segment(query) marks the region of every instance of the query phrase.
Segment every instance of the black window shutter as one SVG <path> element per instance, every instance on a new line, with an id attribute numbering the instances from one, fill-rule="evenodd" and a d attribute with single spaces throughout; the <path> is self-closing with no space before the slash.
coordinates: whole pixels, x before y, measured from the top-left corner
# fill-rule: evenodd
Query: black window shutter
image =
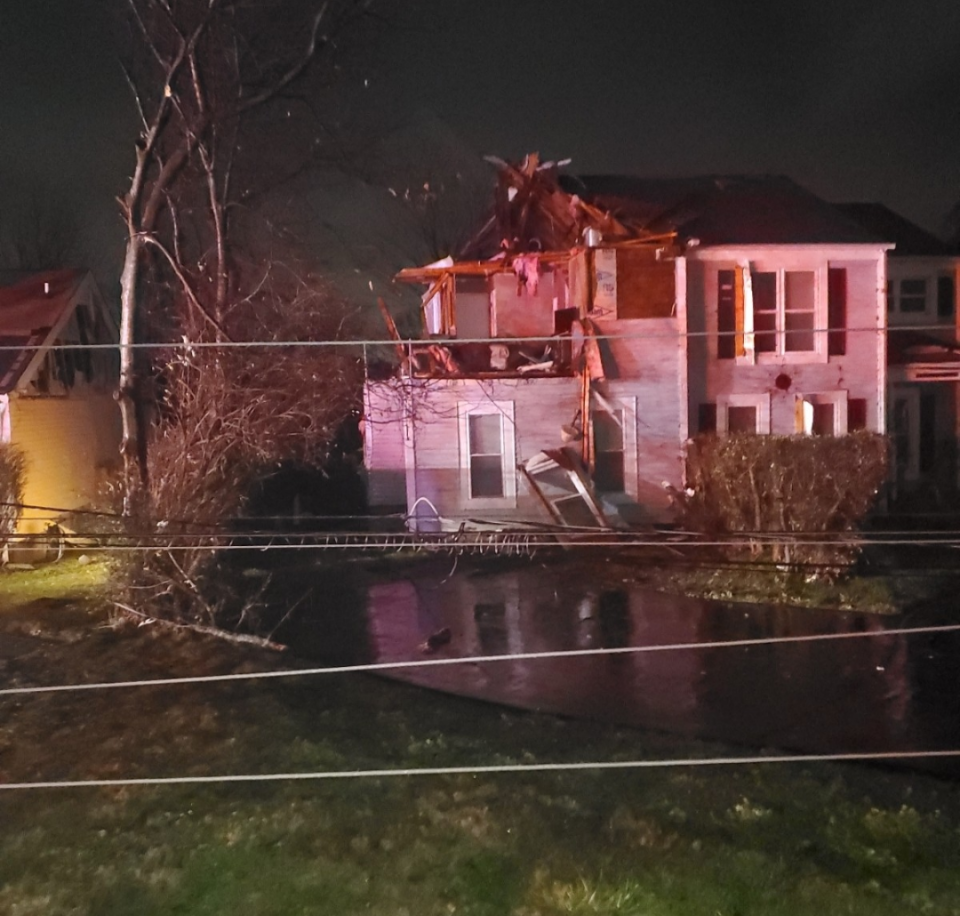
<path id="1" fill-rule="evenodd" d="M 848 400 L 848 430 L 852 432 L 860 430 L 865 430 L 867 427 L 867 399 L 853 398 Z"/>
<path id="2" fill-rule="evenodd" d="M 846 355 L 847 300 L 847 273 L 846 268 L 835 268 L 831 267 L 828 271 L 828 355 Z"/>
<path id="3" fill-rule="evenodd" d="M 937 314 L 939 318 L 951 318 L 954 314 L 954 300 L 955 292 L 954 277 L 945 275 L 938 278 L 937 289 Z"/>
<path id="4" fill-rule="evenodd" d="M 717 405 L 714 403 L 700 403 L 698 413 L 698 430 L 699 434 L 715 433 L 717 429 Z"/>
<path id="5" fill-rule="evenodd" d="M 721 359 L 734 359 L 736 355 L 736 309 L 735 270 L 718 270 L 718 308 L 717 313 L 718 325 L 717 356 Z"/>

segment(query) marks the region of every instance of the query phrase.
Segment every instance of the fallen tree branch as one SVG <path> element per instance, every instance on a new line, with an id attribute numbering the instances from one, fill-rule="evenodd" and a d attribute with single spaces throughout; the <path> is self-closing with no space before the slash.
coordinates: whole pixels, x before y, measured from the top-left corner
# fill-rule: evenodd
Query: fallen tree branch
<path id="1" fill-rule="evenodd" d="M 192 631 L 202 635 L 215 637 L 236 644 L 249 645 L 278 652 L 287 651 L 288 647 L 280 643 L 275 642 L 270 639 L 249 634 L 242 634 L 229 631 L 216 627 L 198 624 L 178 622 L 145 614 L 123 603 L 113 600 L 113 604 L 118 610 L 138 619 L 141 625 L 156 624 L 170 628 Z"/>

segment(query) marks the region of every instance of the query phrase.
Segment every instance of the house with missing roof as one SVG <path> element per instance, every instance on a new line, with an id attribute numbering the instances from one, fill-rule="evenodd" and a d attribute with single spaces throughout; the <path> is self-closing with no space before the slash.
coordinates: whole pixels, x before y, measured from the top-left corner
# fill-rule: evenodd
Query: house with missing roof
<path id="1" fill-rule="evenodd" d="M 428 531 L 471 523 L 611 526 L 662 522 L 671 519 L 671 490 L 683 487 L 683 445 L 697 432 L 843 435 L 856 429 L 887 430 L 887 239 L 784 177 L 708 177 L 680 180 L 561 176 L 556 166 L 529 156 L 520 166 L 499 162 L 493 213 L 461 257 L 401 271 L 396 280 L 420 285 L 424 332 L 415 342 L 395 337 L 398 367 L 392 373 L 370 372 L 365 387 L 364 444 L 370 506 L 405 510 L 413 527 Z"/>
<path id="2" fill-rule="evenodd" d="M 117 326 L 90 272 L 78 270 L 54 270 L 28 273 L 0 273 L 0 440 L 17 445 L 26 457 L 25 507 L 17 530 L 25 534 L 41 533 L 64 512 L 89 505 L 105 476 L 118 462 L 120 437 L 120 415 L 112 393 L 116 386 L 117 360 L 116 349 L 82 349 L 89 344 L 118 344 Z"/>

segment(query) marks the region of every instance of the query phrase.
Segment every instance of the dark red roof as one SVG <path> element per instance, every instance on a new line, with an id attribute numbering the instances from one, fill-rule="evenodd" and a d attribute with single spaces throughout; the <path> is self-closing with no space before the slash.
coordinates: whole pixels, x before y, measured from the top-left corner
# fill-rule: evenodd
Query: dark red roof
<path id="1" fill-rule="evenodd" d="M 14 389 L 37 349 L 73 304 L 75 292 L 87 273 L 81 270 L 54 270 L 21 275 L 8 284 L 0 285 L 0 393 L 6 393 Z"/>
<path id="2" fill-rule="evenodd" d="M 0 285 L 0 334 L 27 332 L 52 328 L 60 319 L 65 311 L 72 303 L 73 295 L 88 272 L 81 270 L 66 269 L 31 273 L 13 283 Z"/>

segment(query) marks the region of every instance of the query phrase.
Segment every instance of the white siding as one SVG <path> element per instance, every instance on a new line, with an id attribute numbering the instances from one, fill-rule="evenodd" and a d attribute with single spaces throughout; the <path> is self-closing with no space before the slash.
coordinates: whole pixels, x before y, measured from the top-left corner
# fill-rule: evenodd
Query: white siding
<path id="1" fill-rule="evenodd" d="M 768 393 L 770 398 L 770 431 L 775 434 L 795 433 L 795 395 L 846 391 L 849 399 L 865 399 L 867 403 L 867 429 L 883 430 L 883 392 L 885 372 L 882 357 L 882 315 L 878 315 L 878 264 L 883 264 L 879 254 L 855 258 L 824 246 L 812 255 L 820 258 L 825 266 L 844 268 L 847 272 L 846 333 L 846 354 L 832 355 L 822 361 L 790 362 L 775 359 L 750 365 L 731 359 L 718 359 L 716 355 L 717 314 L 717 273 L 719 269 L 732 268 L 739 260 L 735 258 L 688 264 L 688 304 L 692 336 L 689 347 L 689 405 L 692 433 L 696 432 L 697 416 L 700 403 L 715 403 L 724 396 Z"/>
<path id="2" fill-rule="evenodd" d="M 403 393 L 416 410 L 407 413 L 408 446 L 406 459 L 408 508 L 419 498 L 429 499 L 443 517 L 477 517 L 520 520 L 547 521 L 545 510 L 522 478 L 517 479 L 515 499 L 494 508 L 464 496 L 463 469 L 458 418 L 469 405 L 512 404 L 513 420 L 505 426 L 505 435 L 511 435 L 516 462 L 521 464 L 540 451 L 563 446 L 561 427 L 573 421 L 580 406 L 580 381 L 575 378 L 463 380 L 427 380 L 369 384 L 367 391 L 368 414 L 367 427 L 373 426 L 373 433 L 367 435 L 365 447 L 371 501 L 387 491 L 387 481 L 396 479 L 403 451 L 402 423 L 396 421 L 399 414 L 384 398 L 384 388 Z M 607 384 L 605 397 L 615 405 L 619 398 L 636 400 L 636 434 L 636 454 L 628 458 L 627 474 L 635 477 L 638 498 L 643 507 L 638 520 L 662 519 L 670 508 L 661 481 L 680 484 L 679 391 L 676 374 L 647 372 L 643 379 L 613 381 Z"/>

